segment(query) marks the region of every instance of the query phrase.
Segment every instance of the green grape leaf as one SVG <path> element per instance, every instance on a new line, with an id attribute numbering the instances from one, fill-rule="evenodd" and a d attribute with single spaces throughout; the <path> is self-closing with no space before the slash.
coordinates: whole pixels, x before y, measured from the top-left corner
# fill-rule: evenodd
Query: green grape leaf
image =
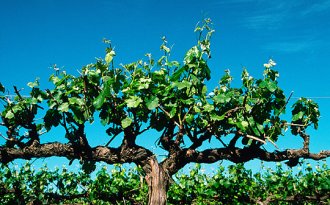
<path id="1" fill-rule="evenodd" d="M 250 124 L 246 121 L 241 121 L 236 123 L 237 127 L 243 131 L 243 132 L 246 131 L 246 130 L 249 125 Z"/>
<path id="2" fill-rule="evenodd" d="M 262 88 L 266 88 L 271 92 L 273 92 L 278 88 L 276 83 L 272 81 L 265 80 L 263 81 L 258 85 Z"/>
<path id="3" fill-rule="evenodd" d="M 105 96 L 104 92 L 101 92 L 95 99 L 93 103 L 93 104 L 96 109 L 100 109 L 104 103 L 105 101 Z"/>
<path id="4" fill-rule="evenodd" d="M 182 74 L 186 71 L 187 67 L 185 66 L 182 67 L 173 73 L 171 77 L 170 78 L 171 81 L 176 81 L 180 79 L 181 75 Z"/>
<path id="5" fill-rule="evenodd" d="M 59 111 L 64 112 L 68 112 L 69 110 L 69 103 L 65 102 L 66 103 L 62 103 L 58 108 Z"/>
<path id="6" fill-rule="evenodd" d="M 115 57 L 115 53 L 112 49 L 112 51 L 108 52 L 105 57 L 105 60 L 108 65 L 111 61 L 112 62 L 114 55 Z"/>
<path id="7" fill-rule="evenodd" d="M 141 102 L 143 101 L 140 97 L 136 96 L 132 96 L 128 99 L 124 101 L 126 102 L 128 107 L 133 108 L 134 108 L 138 107 Z"/>
<path id="8" fill-rule="evenodd" d="M 31 88 L 33 88 L 39 86 L 39 82 L 38 79 L 39 81 L 38 77 L 34 82 L 30 82 L 26 85 L 29 86 Z"/>
<path id="9" fill-rule="evenodd" d="M 296 121 L 302 119 L 303 115 L 304 117 L 304 112 L 302 111 L 298 112 L 297 114 L 293 115 L 292 120 L 292 121 Z"/>
<path id="10" fill-rule="evenodd" d="M 14 113 L 10 110 L 6 113 L 5 118 L 10 119 L 14 118 Z"/>
<path id="11" fill-rule="evenodd" d="M 214 113 L 213 113 L 210 115 L 210 119 L 214 121 L 220 121 L 224 119 L 225 119 L 225 115 L 218 115 Z"/>
<path id="12" fill-rule="evenodd" d="M 183 80 L 185 81 L 179 82 L 174 82 L 172 85 L 172 87 L 176 87 L 180 90 L 184 88 L 188 88 L 193 84 L 191 82 L 187 81 Z"/>
<path id="13" fill-rule="evenodd" d="M 69 99 L 69 104 L 72 105 L 76 104 L 80 106 L 84 105 L 84 100 L 80 98 L 74 97 L 70 98 Z"/>
<path id="14" fill-rule="evenodd" d="M 152 110 L 156 108 L 157 106 L 158 108 L 159 102 L 159 98 L 155 96 L 151 97 L 151 98 L 146 100 L 146 105 L 149 110 Z"/>
<path id="15" fill-rule="evenodd" d="M 123 129 L 124 129 L 130 126 L 132 123 L 133 122 L 131 118 L 127 117 L 121 121 L 121 125 Z"/>

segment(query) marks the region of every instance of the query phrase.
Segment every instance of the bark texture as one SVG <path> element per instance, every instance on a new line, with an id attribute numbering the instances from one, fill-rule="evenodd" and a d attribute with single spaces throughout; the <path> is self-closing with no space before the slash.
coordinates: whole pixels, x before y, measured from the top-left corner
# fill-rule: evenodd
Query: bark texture
<path id="1" fill-rule="evenodd" d="M 166 203 L 168 186 L 169 182 L 169 177 L 163 168 L 157 161 L 155 157 L 153 156 L 147 161 L 149 161 L 150 171 L 146 176 L 146 181 L 148 185 L 148 193 L 149 197 L 148 204 L 151 205 L 165 205 Z"/>

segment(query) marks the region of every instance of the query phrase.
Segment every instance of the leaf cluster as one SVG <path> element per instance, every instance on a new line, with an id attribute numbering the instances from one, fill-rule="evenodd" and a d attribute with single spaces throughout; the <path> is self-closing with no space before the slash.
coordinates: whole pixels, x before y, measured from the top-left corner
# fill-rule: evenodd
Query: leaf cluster
<path id="1" fill-rule="evenodd" d="M 123 132 L 126 136 L 130 135 L 131 144 L 135 144 L 135 138 L 147 130 L 153 129 L 162 132 L 158 144 L 167 151 L 181 148 L 188 144 L 194 149 L 200 147 L 204 141 L 215 138 L 226 146 L 234 146 L 239 138 L 245 146 L 262 146 L 267 140 L 273 143 L 290 127 L 293 134 L 297 135 L 305 131 L 308 126 L 312 125 L 317 128 L 319 116 L 318 105 L 312 101 L 302 98 L 293 105 L 291 122 L 282 119 L 281 115 L 285 113 L 288 100 L 279 86 L 277 80 L 279 73 L 272 68 L 277 64 L 271 59 L 264 67 L 264 76 L 260 79 L 254 79 L 245 68 L 241 74 L 242 86 L 237 88 L 232 87 L 231 83 L 233 78 L 227 69 L 217 87 L 210 91 L 205 84 L 211 77 L 211 73 L 207 63 L 211 56 L 211 37 L 214 32 L 210 18 L 205 20 L 196 26 L 195 32 L 198 36 L 197 44 L 188 50 L 183 59 L 182 63 L 170 59 L 171 50 L 164 36 L 160 50 L 165 53 L 156 61 L 151 54 L 146 54 L 146 59 L 115 67 L 114 62 L 116 54 L 109 40 L 104 40 L 108 45 L 104 59 L 98 58 L 96 62 L 83 67 L 77 76 L 70 75 L 64 71 L 56 73 L 50 76 L 49 81 L 54 85 L 52 89 L 41 90 L 38 80 L 28 83 L 31 90 L 28 96 L 21 95 L 21 91 L 14 87 L 15 97 L 11 99 L 5 95 L 6 88 L 0 83 L 1 100 L 4 106 L 1 113 L 2 125 L 7 128 L 7 146 L 12 147 L 23 147 L 39 140 L 40 136 L 58 126 L 64 128 L 68 142 L 84 147 L 82 141 L 88 145 L 84 130 L 85 123 L 94 123 L 94 119 L 97 115 L 109 136 L 108 146 L 114 138 Z M 228 145 L 220 139 L 225 136 L 235 136 Z"/>
<path id="2" fill-rule="evenodd" d="M 212 173 L 208 173 L 198 164 L 187 172 L 176 173 L 174 181 L 170 186 L 168 193 L 168 204 L 255 204 L 259 203 L 270 204 L 325 204 L 329 202 L 330 184 L 329 178 L 330 174 L 329 168 L 325 162 L 319 164 L 313 169 L 310 164 L 304 163 L 295 174 L 292 169 L 285 169 L 279 162 L 274 169 L 263 167 L 260 172 L 253 174 L 251 170 L 246 169 L 243 164 L 231 165 L 226 168 L 221 165 Z M 122 165 L 116 165 L 110 170 L 104 167 L 97 172 L 94 177 L 83 172 L 72 172 L 64 168 L 51 171 L 44 167 L 36 170 L 27 162 L 25 165 L 19 168 L 10 168 L 2 165 L 0 171 L 0 204 L 7 204 L 29 203 L 40 204 L 80 203 L 87 204 L 146 204 L 148 188 L 140 168 L 125 169 Z"/>

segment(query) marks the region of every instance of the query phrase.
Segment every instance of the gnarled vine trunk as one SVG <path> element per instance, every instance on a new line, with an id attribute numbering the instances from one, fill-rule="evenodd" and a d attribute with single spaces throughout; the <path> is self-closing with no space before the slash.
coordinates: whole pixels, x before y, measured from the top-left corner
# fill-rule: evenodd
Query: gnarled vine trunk
<path id="1" fill-rule="evenodd" d="M 169 177 L 166 173 L 164 169 L 162 167 L 157 161 L 155 157 L 151 157 L 149 160 L 149 171 L 146 176 L 146 181 L 148 185 L 148 194 L 149 198 L 148 201 L 148 205 L 165 205 L 167 201 L 167 193 L 169 182 Z"/>

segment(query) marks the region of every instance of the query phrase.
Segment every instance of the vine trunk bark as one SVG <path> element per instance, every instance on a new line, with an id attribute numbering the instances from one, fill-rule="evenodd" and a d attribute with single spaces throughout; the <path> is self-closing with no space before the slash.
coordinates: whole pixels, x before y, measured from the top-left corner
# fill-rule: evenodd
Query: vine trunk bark
<path id="1" fill-rule="evenodd" d="M 148 195 L 149 197 L 148 201 L 148 205 L 166 205 L 167 199 L 167 194 L 169 182 L 169 177 L 161 166 L 154 157 L 152 157 L 149 162 L 150 167 L 150 171 L 147 173 L 146 177 L 146 181 L 148 185 Z"/>

